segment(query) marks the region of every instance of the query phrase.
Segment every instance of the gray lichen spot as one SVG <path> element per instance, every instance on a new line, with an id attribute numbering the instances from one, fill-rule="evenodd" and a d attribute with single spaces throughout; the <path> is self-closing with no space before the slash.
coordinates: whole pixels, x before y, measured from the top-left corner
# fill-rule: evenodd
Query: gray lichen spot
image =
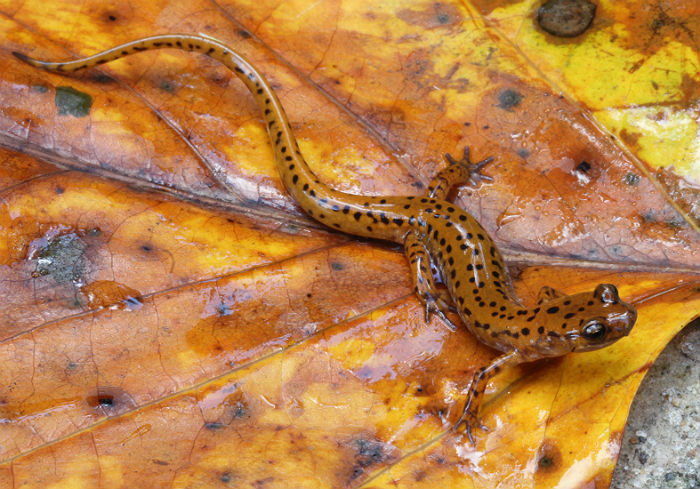
<path id="1" fill-rule="evenodd" d="M 501 91 L 498 95 L 498 101 L 499 99 L 498 107 L 507 110 L 519 105 L 523 97 L 520 93 L 512 89 L 506 89 Z"/>
<path id="2" fill-rule="evenodd" d="M 93 101 L 92 97 L 88 94 L 79 91 L 67 86 L 60 86 L 56 88 L 55 102 L 59 115 L 70 115 L 76 117 L 83 117 L 88 115 Z"/>
<path id="3" fill-rule="evenodd" d="M 86 268 L 83 256 L 87 245 L 74 233 L 69 233 L 55 238 L 48 242 L 46 246 L 39 250 L 36 260 L 36 276 L 51 275 L 57 283 L 61 283 L 79 280 L 84 273 Z"/>

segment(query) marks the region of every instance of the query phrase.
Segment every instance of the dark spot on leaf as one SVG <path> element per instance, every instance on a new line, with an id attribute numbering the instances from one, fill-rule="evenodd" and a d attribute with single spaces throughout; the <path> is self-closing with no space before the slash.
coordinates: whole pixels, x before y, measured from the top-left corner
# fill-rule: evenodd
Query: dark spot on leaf
<path id="1" fill-rule="evenodd" d="M 96 73 L 90 78 L 93 80 L 98 83 L 103 84 L 105 84 L 113 82 L 114 80 L 113 78 L 103 73 Z"/>
<path id="2" fill-rule="evenodd" d="M 560 468 L 561 462 L 561 454 L 555 442 L 549 439 L 545 439 L 541 445 L 538 454 L 536 471 L 551 472 L 555 472 Z"/>
<path id="3" fill-rule="evenodd" d="M 636 174 L 632 173 L 629 173 L 625 175 L 624 180 L 627 185 L 634 186 L 638 185 L 638 184 L 640 180 L 640 176 Z"/>
<path id="4" fill-rule="evenodd" d="M 91 96 L 67 86 L 60 86 L 56 88 L 55 100 L 55 104 L 58 110 L 58 115 L 70 115 L 74 117 L 83 117 L 88 115 L 93 101 Z"/>
<path id="5" fill-rule="evenodd" d="M 510 89 L 506 89 L 501 91 L 498 95 L 498 100 L 499 102 L 498 107 L 507 110 L 519 105 L 523 97 L 521 94 L 514 90 Z"/>
<path id="6" fill-rule="evenodd" d="M 175 91 L 175 86 L 173 82 L 169 80 L 162 80 L 160 83 L 160 89 L 166 92 L 170 93 L 174 93 Z"/>
<path id="7" fill-rule="evenodd" d="M 217 311 L 220 316 L 228 316 L 233 314 L 233 310 L 226 304 L 222 303 L 217 306 Z"/>
<path id="8" fill-rule="evenodd" d="M 576 170 L 581 173 L 586 173 L 591 169 L 591 165 L 587 161 L 583 160 L 576 166 Z"/>

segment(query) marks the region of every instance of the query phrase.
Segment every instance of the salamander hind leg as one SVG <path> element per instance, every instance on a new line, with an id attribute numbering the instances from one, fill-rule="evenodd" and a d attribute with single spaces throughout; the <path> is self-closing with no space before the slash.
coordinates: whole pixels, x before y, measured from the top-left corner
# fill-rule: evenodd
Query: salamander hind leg
<path id="1" fill-rule="evenodd" d="M 440 171 L 431 183 L 428 189 L 428 196 L 431 198 L 444 200 L 452 187 L 458 185 L 467 183 L 476 187 L 483 181 L 492 181 L 492 178 L 481 173 L 481 169 L 493 160 L 492 156 L 478 162 L 471 163 L 469 147 L 465 147 L 463 157 L 459 160 L 455 160 L 450 154 L 445 154 L 445 158 L 449 164 L 449 166 Z"/>
<path id="2" fill-rule="evenodd" d="M 445 314 L 448 311 L 455 311 L 450 295 L 446 291 L 437 289 L 433 279 L 430 263 L 431 259 L 428 250 L 415 232 L 411 232 L 407 236 L 404 243 L 405 253 L 410 265 L 412 279 L 414 286 L 414 290 L 425 306 L 425 321 L 429 322 L 431 312 L 437 314 L 445 323 L 450 330 L 456 331 L 456 326 L 449 320 Z"/>
<path id="3" fill-rule="evenodd" d="M 520 353 L 514 350 L 498 357 L 493 360 L 491 364 L 476 371 L 469 387 L 469 391 L 466 403 L 462 414 L 452 429 L 457 430 L 461 424 L 464 424 L 466 433 L 471 443 L 474 444 L 474 439 L 472 433 L 472 428 L 477 427 L 484 431 L 488 431 L 487 427 L 479 422 L 478 413 L 483 397 L 484 391 L 489 380 L 503 369 L 521 363 L 523 360 Z"/>

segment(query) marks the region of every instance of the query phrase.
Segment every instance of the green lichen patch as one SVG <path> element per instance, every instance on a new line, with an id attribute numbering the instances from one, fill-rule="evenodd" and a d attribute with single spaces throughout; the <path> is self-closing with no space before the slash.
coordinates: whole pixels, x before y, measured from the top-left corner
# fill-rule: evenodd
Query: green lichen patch
<path id="1" fill-rule="evenodd" d="M 43 248 L 39 249 L 36 258 L 36 267 L 35 276 L 51 275 L 57 283 L 61 283 L 79 280 L 85 271 L 84 253 L 87 246 L 85 242 L 75 233 L 69 233 L 51 239 Z"/>
<path id="2" fill-rule="evenodd" d="M 59 115 L 70 115 L 76 117 L 84 117 L 88 115 L 93 101 L 92 97 L 88 94 L 79 91 L 71 87 L 65 86 L 56 87 L 55 102 Z"/>

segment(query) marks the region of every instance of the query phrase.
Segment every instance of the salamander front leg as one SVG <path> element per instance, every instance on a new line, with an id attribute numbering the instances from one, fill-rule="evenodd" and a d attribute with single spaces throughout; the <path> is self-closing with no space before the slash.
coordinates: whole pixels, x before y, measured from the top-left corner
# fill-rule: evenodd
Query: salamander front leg
<path id="1" fill-rule="evenodd" d="M 523 361 L 520 353 L 514 350 L 496 358 L 491 364 L 476 371 L 471 382 L 467 399 L 463 412 L 459 419 L 455 424 L 453 429 L 457 430 L 461 424 L 465 425 L 466 433 L 471 443 L 474 444 L 474 439 L 472 435 L 472 427 L 478 427 L 484 431 L 488 431 L 488 428 L 479 422 L 478 418 L 479 410 L 482 400 L 485 388 L 491 378 L 505 368 L 517 365 Z"/>
<path id="2" fill-rule="evenodd" d="M 414 286 L 414 291 L 425 305 L 425 316 L 426 322 L 429 322 L 431 312 L 437 314 L 445 323 L 450 330 L 456 331 L 456 326 L 449 320 L 445 314 L 448 310 L 455 311 L 450 295 L 446 291 L 437 289 L 434 282 L 430 265 L 431 259 L 428 250 L 415 232 L 412 232 L 407 235 L 404 243 L 405 253 L 410 265 L 412 279 Z"/>
<path id="3" fill-rule="evenodd" d="M 428 197 L 436 199 L 444 200 L 452 187 L 467 183 L 477 188 L 482 181 L 492 181 L 492 178 L 481 173 L 481 169 L 493 160 L 493 156 L 474 163 L 471 162 L 469 148 L 465 147 L 462 159 L 456 161 L 450 154 L 445 154 L 446 159 L 450 165 L 438 173 L 429 186 L 428 191 Z"/>

